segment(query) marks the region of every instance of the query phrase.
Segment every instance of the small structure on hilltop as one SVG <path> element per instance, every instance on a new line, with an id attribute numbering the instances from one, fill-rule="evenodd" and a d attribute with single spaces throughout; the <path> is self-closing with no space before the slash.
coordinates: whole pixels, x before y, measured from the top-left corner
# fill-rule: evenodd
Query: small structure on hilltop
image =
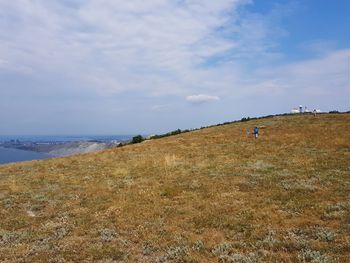
<path id="1" fill-rule="evenodd" d="M 299 105 L 299 113 L 302 113 L 303 111 L 303 106 L 301 105 Z"/>
<path id="2" fill-rule="evenodd" d="M 300 107 L 296 107 L 291 110 L 291 113 L 294 114 L 302 113 L 303 111 L 303 106 L 301 105 L 298 106 Z"/>
<path id="3" fill-rule="evenodd" d="M 292 114 L 295 114 L 300 113 L 299 109 L 297 108 L 293 108 L 291 111 Z"/>
<path id="4" fill-rule="evenodd" d="M 299 107 L 296 107 L 291 110 L 290 113 L 295 114 L 308 113 L 312 113 L 312 111 L 311 111 L 306 107 L 308 106 L 303 107 L 302 105 L 299 105 Z M 318 113 L 322 111 L 318 110 L 317 110 Z"/>

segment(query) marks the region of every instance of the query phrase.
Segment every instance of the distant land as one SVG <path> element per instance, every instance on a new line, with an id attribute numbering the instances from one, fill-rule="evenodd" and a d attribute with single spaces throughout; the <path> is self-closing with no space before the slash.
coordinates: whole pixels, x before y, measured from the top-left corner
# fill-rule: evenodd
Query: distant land
<path id="1" fill-rule="evenodd" d="M 147 139 L 158 139 L 185 133 L 201 129 L 241 122 L 279 116 L 284 116 L 299 115 L 306 116 L 315 114 L 305 108 L 305 112 L 301 107 L 290 112 L 292 113 L 286 113 L 256 117 L 244 117 L 239 120 L 188 130 L 181 130 L 179 129 L 162 134 L 155 134 L 147 136 L 123 135 L 79 135 L 61 136 L 57 135 L 37 136 L 0 136 L 0 148 L 2 148 L 2 152 L 0 155 L 0 164 L 13 162 L 44 159 L 56 157 L 61 157 L 110 149 L 120 146 L 141 142 Z M 334 114 L 344 114 L 350 112 L 340 112 L 335 110 L 328 113 L 318 111 L 317 110 L 317 115 Z M 11 149 L 22 150 L 18 152 L 12 151 L 5 151 L 5 149 Z M 27 154 L 22 152 L 27 150 Z M 134 142 L 134 138 L 138 139 Z"/>
<path id="2" fill-rule="evenodd" d="M 24 161 L 44 159 L 55 157 L 59 157 L 82 153 L 86 153 L 100 150 L 109 149 L 117 146 L 122 142 L 129 141 L 132 135 L 102 136 L 94 135 L 96 136 L 0 136 L 0 163 L 6 163 Z"/>

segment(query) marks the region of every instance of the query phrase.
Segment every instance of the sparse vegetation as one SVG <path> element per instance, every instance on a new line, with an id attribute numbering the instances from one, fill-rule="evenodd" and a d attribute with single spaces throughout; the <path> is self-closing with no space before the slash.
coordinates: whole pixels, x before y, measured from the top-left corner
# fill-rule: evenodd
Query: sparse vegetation
<path id="1" fill-rule="evenodd" d="M 0 166 L 0 262 L 219 262 L 347 262 L 350 257 L 350 145 L 350 114 L 320 114 L 316 116 L 299 114 L 292 116 L 275 116 L 223 124 L 154 140 L 99 152 L 43 161 L 36 161 Z M 258 139 L 247 138 L 246 130 L 255 126 L 264 127 Z"/>
<path id="2" fill-rule="evenodd" d="M 243 117 L 241 120 L 241 122 L 249 121 L 250 119 L 250 117 Z"/>
<path id="3" fill-rule="evenodd" d="M 307 249 L 309 250 L 302 250 L 298 257 L 301 263 L 302 262 L 321 263 L 330 263 L 335 262 L 333 258 L 329 256 L 323 254 L 319 251 L 315 251 L 311 250 Z"/>
<path id="4" fill-rule="evenodd" d="M 259 262 L 258 258 L 254 253 L 250 253 L 247 255 L 242 254 L 238 253 L 237 253 L 230 255 L 226 255 L 220 256 L 219 262 L 222 263 L 257 263 Z"/>
<path id="5" fill-rule="evenodd" d="M 186 133 L 190 131 L 188 130 L 184 130 L 179 129 L 163 134 L 159 135 L 155 135 L 150 138 L 153 139 L 158 139 L 171 136 L 177 135 L 182 133 Z"/>

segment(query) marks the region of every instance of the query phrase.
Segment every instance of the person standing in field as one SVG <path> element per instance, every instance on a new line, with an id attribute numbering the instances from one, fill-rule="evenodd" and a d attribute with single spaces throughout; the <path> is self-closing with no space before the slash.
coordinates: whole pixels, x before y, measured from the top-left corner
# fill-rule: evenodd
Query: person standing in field
<path id="1" fill-rule="evenodd" d="M 259 134 L 259 128 L 258 127 L 254 127 L 253 134 L 254 134 L 254 138 L 257 139 Z"/>

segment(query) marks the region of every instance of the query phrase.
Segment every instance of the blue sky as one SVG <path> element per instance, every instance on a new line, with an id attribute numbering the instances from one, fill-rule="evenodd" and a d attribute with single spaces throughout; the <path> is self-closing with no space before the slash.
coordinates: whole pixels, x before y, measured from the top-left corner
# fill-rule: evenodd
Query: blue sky
<path id="1" fill-rule="evenodd" d="M 185 0 L 181 1 L 169 0 L 128 1 L 114 0 L 54 0 L 0 1 L 0 135 L 17 134 L 105 134 L 160 133 L 179 128 L 183 129 L 192 128 L 238 119 L 242 117 L 288 112 L 294 107 L 303 104 L 312 109 L 349 111 L 350 101 L 350 15 L 350 2 L 346 0 L 279 0 Z"/>

